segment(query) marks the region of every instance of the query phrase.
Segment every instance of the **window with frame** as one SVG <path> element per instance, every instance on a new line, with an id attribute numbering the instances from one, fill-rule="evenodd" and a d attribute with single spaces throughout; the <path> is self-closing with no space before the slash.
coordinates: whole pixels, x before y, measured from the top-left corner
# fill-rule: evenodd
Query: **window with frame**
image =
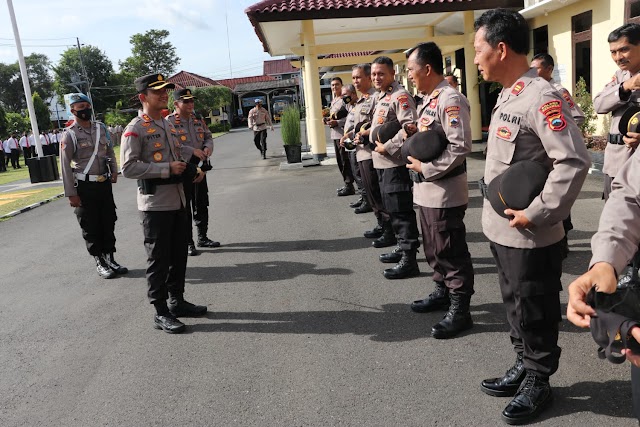
<path id="1" fill-rule="evenodd" d="M 591 46 L 592 32 L 591 28 L 592 24 L 592 11 L 588 11 L 572 17 L 572 51 L 573 73 L 573 88 L 582 76 L 585 81 L 587 90 L 591 93 Z"/>
<path id="2" fill-rule="evenodd" d="M 635 23 L 640 24 L 640 0 L 625 0 L 625 23 Z"/>

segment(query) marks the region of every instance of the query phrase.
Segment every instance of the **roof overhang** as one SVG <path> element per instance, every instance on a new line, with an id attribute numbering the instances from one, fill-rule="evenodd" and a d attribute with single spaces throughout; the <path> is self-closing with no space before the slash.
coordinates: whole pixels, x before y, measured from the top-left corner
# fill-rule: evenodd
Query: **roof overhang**
<path id="1" fill-rule="evenodd" d="M 530 19 L 534 18 L 538 16 L 547 15 L 548 13 L 564 7 L 573 3 L 580 1 L 581 0 L 545 0 L 539 1 L 529 1 L 524 3 L 533 3 L 518 12 L 526 19 Z"/>

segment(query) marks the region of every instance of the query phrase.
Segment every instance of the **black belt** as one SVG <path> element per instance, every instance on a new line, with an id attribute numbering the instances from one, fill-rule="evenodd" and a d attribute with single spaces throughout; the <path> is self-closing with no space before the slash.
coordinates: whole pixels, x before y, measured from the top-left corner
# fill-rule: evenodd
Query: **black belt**
<path id="1" fill-rule="evenodd" d="M 146 179 L 142 179 L 138 180 L 139 187 L 142 181 L 146 182 L 147 184 L 154 185 L 162 185 L 177 184 L 183 182 L 182 176 L 180 175 L 173 175 L 169 178 L 164 179 L 162 178 Z"/>
<path id="2" fill-rule="evenodd" d="M 619 134 L 609 134 L 608 137 L 608 142 L 612 144 L 619 145 L 623 145 L 625 144 L 623 140 L 623 135 Z"/>
<path id="3" fill-rule="evenodd" d="M 483 177 L 478 180 L 478 185 L 480 190 L 483 197 L 483 198 L 488 199 L 488 187 L 484 180 L 484 177 Z"/>
<path id="4" fill-rule="evenodd" d="M 466 172 L 466 159 L 465 162 L 458 166 L 454 168 L 449 172 L 445 175 L 441 177 L 436 180 L 432 180 L 431 182 L 454 177 L 462 174 Z M 429 182 L 421 173 L 416 172 L 412 170 L 409 170 L 410 177 L 412 181 L 416 183 Z"/>

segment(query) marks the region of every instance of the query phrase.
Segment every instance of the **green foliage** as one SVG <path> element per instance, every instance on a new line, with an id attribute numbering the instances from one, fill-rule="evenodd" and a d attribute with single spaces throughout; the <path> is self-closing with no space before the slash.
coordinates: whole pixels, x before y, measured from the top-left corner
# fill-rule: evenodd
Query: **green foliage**
<path id="1" fill-rule="evenodd" d="M 281 132 L 284 145 L 301 145 L 300 111 L 299 111 L 298 107 L 290 106 L 283 111 L 281 118 Z"/>
<path id="2" fill-rule="evenodd" d="M 606 137 L 608 137 L 609 132 L 610 133 L 612 117 L 611 113 L 607 113 L 603 118 L 603 123 L 601 136 Z"/>
<path id="3" fill-rule="evenodd" d="M 34 109 L 35 110 L 36 120 L 40 131 L 47 131 L 51 129 L 51 124 L 50 113 L 49 109 L 40 96 L 38 92 L 34 92 L 32 96 Z"/>
<path id="4" fill-rule="evenodd" d="M 18 62 L 11 64 L 6 64 L 0 63 L 0 82 L 2 82 L 2 89 L 0 92 L 0 105 L 4 107 L 7 111 L 20 111 L 26 108 L 26 101 L 20 69 Z M 48 71 L 50 64 L 46 55 L 34 53 L 25 58 L 31 91 L 40 93 L 44 99 L 50 98 L 53 93 L 53 80 Z"/>
<path id="5" fill-rule="evenodd" d="M 122 73 L 128 76 L 131 80 L 144 75 L 155 73 L 161 73 L 167 75 L 173 74 L 180 59 L 176 54 L 176 49 L 170 42 L 165 40 L 171 34 L 166 30 L 158 30 L 152 29 L 142 34 L 138 33 L 131 36 L 130 41 L 132 45 L 132 55 L 119 63 Z"/>
<path id="6" fill-rule="evenodd" d="M 19 135 L 29 130 L 30 128 L 30 124 L 29 119 L 18 113 L 10 112 L 6 113 L 7 131 L 11 134 Z"/>
<path id="7" fill-rule="evenodd" d="M 503 88 L 501 84 L 497 82 L 489 82 L 491 83 L 489 89 L 490 93 L 494 92 Z M 489 83 L 483 79 L 482 74 L 478 74 L 478 85 L 482 84 L 483 83 Z"/>
<path id="8" fill-rule="evenodd" d="M 579 126 L 584 136 L 592 135 L 596 129 L 596 123 L 597 117 L 595 112 L 591 95 L 587 90 L 585 81 L 583 77 L 580 77 L 576 85 L 574 92 L 574 100 L 581 108 L 585 116 L 585 120 L 583 124 Z"/>
<path id="9" fill-rule="evenodd" d="M 7 124 L 6 113 L 4 109 L 0 106 L 0 137 L 7 139 L 5 138 L 7 131 Z"/>
<path id="10" fill-rule="evenodd" d="M 230 130 L 230 126 L 228 123 L 224 123 L 220 122 L 222 123 L 213 123 L 208 125 L 209 130 L 213 133 L 227 132 Z"/>
<path id="11" fill-rule="evenodd" d="M 117 126 L 119 125 L 125 127 L 133 118 L 133 114 L 126 114 L 121 112 L 121 110 L 123 103 L 122 101 L 117 101 L 114 108 L 105 113 L 104 119 L 104 123 L 109 126 Z"/>
<path id="12" fill-rule="evenodd" d="M 195 101 L 195 111 L 207 117 L 212 111 L 217 111 L 223 106 L 231 104 L 232 96 L 231 90 L 224 86 L 211 86 L 207 87 L 199 88 L 193 90 L 193 94 L 196 98 Z"/>

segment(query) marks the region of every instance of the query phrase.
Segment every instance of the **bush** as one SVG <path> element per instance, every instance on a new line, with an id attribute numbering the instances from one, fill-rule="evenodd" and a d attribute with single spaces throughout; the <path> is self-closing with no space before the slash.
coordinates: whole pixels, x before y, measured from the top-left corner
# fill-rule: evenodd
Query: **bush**
<path id="1" fill-rule="evenodd" d="M 281 118 L 281 132 L 284 145 L 301 145 L 300 111 L 296 106 L 289 106 L 283 111 Z"/>
<path id="2" fill-rule="evenodd" d="M 230 126 L 228 123 L 224 123 L 220 122 L 221 123 L 217 123 L 209 124 L 208 126 L 209 130 L 213 133 L 227 132 L 230 130 Z"/>
<path id="3" fill-rule="evenodd" d="M 594 111 L 593 103 L 591 95 L 587 90 L 584 78 L 580 77 L 576 85 L 574 92 L 574 97 L 575 101 L 581 108 L 585 116 L 585 120 L 583 124 L 579 126 L 584 136 L 592 136 L 596 129 L 595 120 L 596 122 L 597 117 Z"/>

